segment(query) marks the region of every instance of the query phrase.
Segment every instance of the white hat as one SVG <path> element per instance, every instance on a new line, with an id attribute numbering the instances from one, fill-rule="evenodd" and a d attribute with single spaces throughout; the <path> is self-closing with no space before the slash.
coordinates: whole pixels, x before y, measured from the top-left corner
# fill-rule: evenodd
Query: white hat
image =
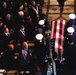
<path id="1" fill-rule="evenodd" d="M 75 19 L 76 15 L 75 17 L 75 14 L 69 14 L 69 18 L 71 19 Z"/>
<path id="2" fill-rule="evenodd" d="M 44 25 L 45 21 L 43 20 L 41 20 L 37 23 L 40 25 Z"/>
<path id="3" fill-rule="evenodd" d="M 67 29 L 68 33 L 73 33 L 74 32 L 74 28 L 72 27 L 68 27 Z"/>
<path id="4" fill-rule="evenodd" d="M 43 36 L 42 34 L 38 34 L 34 37 L 38 40 L 40 40 L 44 37 Z"/>

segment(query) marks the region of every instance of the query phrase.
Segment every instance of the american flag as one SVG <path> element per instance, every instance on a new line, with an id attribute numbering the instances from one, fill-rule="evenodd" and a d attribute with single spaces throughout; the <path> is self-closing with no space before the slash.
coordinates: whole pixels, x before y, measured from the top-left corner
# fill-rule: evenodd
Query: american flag
<path id="1" fill-rule="evenodd" d="M 64 20 L 55 20 L 57 21 L 52 21 L 50 26 L 51 32 L 50 38 L 51 40 L 51 48 L 53 51 L 54 49 L 57 54 L 57 58 L 61 60 L 62 58 L 63 52 L 63 48 L 64 34 L 64 30 L 66 23 L 66 21 Z"/>

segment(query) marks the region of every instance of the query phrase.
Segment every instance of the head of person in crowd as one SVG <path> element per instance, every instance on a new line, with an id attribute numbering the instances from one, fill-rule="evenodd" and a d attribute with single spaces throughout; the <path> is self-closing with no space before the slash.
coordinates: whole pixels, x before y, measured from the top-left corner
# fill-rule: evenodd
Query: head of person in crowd
<path id="1" fill-rule="evenodd" d="M 2 6 L 5 8 L 7 7 L 7 2 L 3 2 Z"/>
<path id="2" fill-rule="evenodd" d="M 28 50 L 28 43 L 24 41 L 22 44 L 23 49 L 24 48 L 27 48 Z"/>
<path id="3" fill-rule="evenodd" d="M 25 1 L 24 3 L 23 7 L 24 5 L 24 10 L 23 10 L 25 14 L 29 14 L 29 8 L 27 3 Z"/>
<path id="4" fill-rule="evenodd" d="M 24 11 L 27 6 L 27 3 L 25 1 L 19 8 L 20 11 Z"/>
<path id="5" fill-rule="evenodd" d="M 30 23 L 32 23 L 32 19 L 30 15 L 28 13 L 26 16 L 26 20 Z"/>
<path id="6" fill-rule="evenodd" d="M 5 33 L 9 33 L 9 31 L 8 27 L 4 27 L 4 31 Z"/>
<path id="7" fill-rule="evenodd" d="M 24 12 L 23 11 L 19 11 L 18 14 L 20 17 L 24 17 Z"/>
<path id="8" fill-rule="evenodd" d="M 10 34 L 8 27 L 4 27 L 4 32 L 8 37 Z"/>
<path id="9" fill-rule="evenodd" d="M 10 29 L 10 34 L 14 34 L 15 31 L 12 29 Z"/>
<path id="10" fill-rule="evenodd" d="M 9 50 L 13 51 L 15 47 L 14 44 L 10 44 L 12 43 L 8 44 L 8 46 Z"/>
<path id="11" fill-rule="evenodd" d="M 21 25 L 20 27 L 20 31 L 25 31 L 25 29 L 24 25 Z"/>
<path id="12" fill-rule="evenodd" d="M 27 2 L 24 2 L 24 6 L 27 7 L 28 6 Z"/>
<path id="13" fill-rule="evenodd" d="M 32 6 L 36 6 L 36 1 L 34 0 L 32 2 Z"/>
<path id="14" fill-rule="evenodd" d="M 38 34 L 43 34 L 43 29 L 42 28 L 38 28 L 37 31 Z"/>
<path id="15" fill-rule="evenodd" d="M 6 14 L 6 18 L 7 20 L 11 20 L 12 17 L 11 14 Z"/>
<path id="16" fill-rule="evenodd" d="M 3 23 L 2 19 L 0 19 L 0 27 L 2 27 Z"/>

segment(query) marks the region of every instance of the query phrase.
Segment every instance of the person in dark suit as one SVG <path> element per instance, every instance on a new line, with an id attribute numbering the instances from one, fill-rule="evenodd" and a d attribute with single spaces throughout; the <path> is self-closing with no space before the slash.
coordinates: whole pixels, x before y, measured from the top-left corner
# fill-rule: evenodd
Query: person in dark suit
<path id="1" fill-rule="evenodd" d="M 7 70 L 14 69 L 15 68 L 14 57 L 14 48 L 15 48 L 14 44 L 10 43 L 12 44 L 8 44 L 6 47 L 6 50 L 4 52 L 2 56 L 2 63 L 3 65 L 1 66 Z"/>
<path id="2" fill-rule="evenodd" d="M 76 36 L 75 34 L 74 36 L 74 32 L 70 32 L 68 28 L 67 30 L 68 32 L 67 36 L 67 40 L 65 37 L 64 43 L 64 47 L 63 45 L 64 49 L 64 53 L 65 61 L 65 66 L 67 70 L 66 70 L 68 74 L 69 75 L 76 75 L 74 74 L 75 72 L 76 64 L 75 66 L 76 61 L 75 56 L 76 58 L 76 44 L 74 43 Z M 69 26 L 69 28 L 70 28 L 70 27 Z M 72 31 L 72 30 L 71 29 L 71 31 Z"/>
<path id="3" fill-rule="evenodd" d="M 2 11 L 0 11 L 2 19 L 5 20 L 6 16 L 6 14 L 10 13 L 10 10 L 8 5 L 6 1 L 2 2 L 2 5 L 0 10 Z"/>
<path id="4" fill-rule="evenodd" d="M 11 29 L 15 29 L 15 25 L 14 20 L 11 14 L 6 14 L 5 19 L 3 21 L 4 25 L 7 25 L 5 26 L 9 28 L 9 31 Z"/>
<path id="5" fill-rule="evenodd" d="M 10 43 L 11 39 L 10 41 L 10 33 L 8 28 L 6 27 L 5 26 L 1 37 L 3 50 L 5 50 L 6 46 Z"/>
<path id="6" fill-rule="evenodd" d="M 21 27 L 19 26 L 23 24 L 23 25 L 27 25 L 26 24 L 25 18 L 26 20 L 25 13 L 23 11 L 19 11 L 18 14 L 16 22 L 17 22 L 17 28 Z"/>
<path id="7" fill-rule="evenodd" d="M 18 38 L 20 42 L 21 43 L 25 41 L 27 41 L 27 36 L 25 31 L 25 27 L 22 25 L 21 24 L 18 34 Z"/>
<path id="8" fill-rule="evenodd" d="M 26 18 L 26 23 L 25 28 L 28 40 L 30 41 L 34 40 L 35 34 L 35 30 L 34 26 L 32 22 L 32 19 L 30 15 L 27 15 Z"/>
<path id="9" fill-rule="evenodd" d="M 65 55 L 64 53 L 65 59 L 65 64 L 66 70 L 68 74 L 69 75 L 75 75 L 74 72 L 75 74 L 76 63 L 75 65 L 76 61 L 76 58 L 75 60 L 76 54 L 76 45 L 73 43 L 68 43 L 65 49 Z"/>
<path id="10" fill-rule="evenodd" d="M 19 54 L 19 61 L 20 65 L 23 70 L 26 70 L 30 61 L 30 57 L 29 52 L 28 43 L 27 42 L 23 42 L 21 45 L 21 48 Z"/>
<path id="11" fill-rule="evenodd" d="M 64 2 L 67 0 L 57 0 L 58 3 L 60 8 L 60 13 L 64 12 L 63 11 L 64 5 Z"/>
<path id="12" fill-rule="evenodd" d="M 32 19 L 33 25 L 36 26 L 39 19 L 40 12 L 39 7 L 34 0 L 33 2 L 32 0 L 31 8 L 29 9 L 30 15 Z"/>
<path id="13" fill-rule="evenodd" d="M 48 50 L 46 45 L 44 41 L 44 38 L 40 39 L 40 40 L 36 38 L 35 45 L 35 54 L 36 52 L 38 66 L 40 67 L 41 71 L 41 75 L 47 75 L 47 63 L 45 61 L 46 54 L 47 50 Z"/>

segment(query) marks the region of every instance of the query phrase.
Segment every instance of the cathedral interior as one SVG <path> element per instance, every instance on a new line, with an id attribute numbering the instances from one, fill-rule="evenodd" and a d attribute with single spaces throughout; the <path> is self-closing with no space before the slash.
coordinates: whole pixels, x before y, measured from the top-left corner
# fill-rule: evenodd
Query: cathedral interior
<path id="1" fill-rule="evenodd" d="M 29 52 L 30 54 L 30 61 L 29 65 L 26 70 L 22 69 L 22 68 L 19 63 L 19 55 L 20 47 L 20 43 L 18 40 L 17 43 L 15 45 L 17 46 L 16 51 L 14 53 L 14 63 L 12 64 L 15 64 L 10 67 L 13 67 L 9 69 L 9 66 L 8 69 L 6 64 L 4 67 L 3 61 L 4 63 L 3 59 L 4 61 L 3 55 L 4 53 L 1 49 L 0 54 L 0 75 L 42 75 L 41 72 L 40 68 L 37 63 L 38 63 L 37 60 L 37 58 L 35 52 L 35 47 L 34 43 L 35 44 L 34 40 L 30 40 L 32 41 L 28 41 Z M 65 20 L 67 22 L 70 20 L 69 15 L 70 14 L 75 14 L 75 19 L 76 17 L 76 0 L 66 0 L 64 3 L 64 7 L 62 12 L 60 12 L 60 7 L 57 1 L 58 0 L 40 0 L 41 2 L 41 3 L 37 5 L 40 6 L 41 12 L 45 14 L 46 18 L 46 19 L 49 23 L 49 27 L 51 23 L 51 21 L 53 25 L 53 21 L 62 20 L 60 21 Z M 60 61 L 55 61 L 58 59 L 54 58 L 56 59 L 53 59 L 52 54 L 54 52 L 51 52 L 52 49 L 51 48 L 53 47 L 49 48 L 49 55 L 45 61 L 47 65 L 47 74 L 43 74 L 46 75 L 76 75 L 76 67 L 73 67 L 71 66 L 71 69 L 64 65 L 65 61 L 65 58 L 62 58 L 62 61 L 58 62 Z M 11 1 L 9 0 L 4 0 L 8 2 L 9 1 L 12 3 L 14 1 L 12 0 Z M 48 38 L 48 34 L 50 34 L 49 30 L 48 32 L 46 32 Z M 75 62 L 76 60 L 76 58 L 72 58 L 75 59 L 71 62 Z M 24 1 L 28 1 L 26 0 L 21 0 L 21 2 Z M 68 50 L 70 50 L 70 48 L 74 49 L 71 47 L 69 47 Z M 71 53 L 75 54 L 76 50 L 75 52 L 71 52 Z M 0 42 L 0 49 L 2 45 L 1 44 Z M 63 29 L 62 33 L 64 32 L 66 33 Z M 66 54 L 70 53 L 69 52 L 67 51 L 68 53 L 64 53 Z M 69 65 L 71 65 L 71 64 L 69 61 Z M 75 66 L 76 66 L 76 64 L 72 65 Z M 50 39 L 48 40 L 52 42 Z M 10 66 L 8 62 L 7 64 Z M 75 24 L 72 25 L 75 25 L 76 23 L 75 21 Z M 64 42 L 67 42 L 67 38 L 66 41 Z M 70 56 L 72 54 L 68 55 Z M 8 60 L 10 60 L 9 57 Z M 51 26 L 50 29 L 51 31 Z M 72 31 L 71 29 L 70 32 Z M 8 52 L 7 55 L 9 54 Z M 74 34 L 76 34 L 75 32 Z M 1 33 L 0 35 L 1 37 Z M 0 41 L 1 43 L 1 39 Z M 49 46 L 51 46 L 50 44 Z M 65 46 L 67 46 L 66 44 Z M 76 21 L 76 18 L 75 20 Z M 51 36 L 50 37 L 51 39 Z"/>

